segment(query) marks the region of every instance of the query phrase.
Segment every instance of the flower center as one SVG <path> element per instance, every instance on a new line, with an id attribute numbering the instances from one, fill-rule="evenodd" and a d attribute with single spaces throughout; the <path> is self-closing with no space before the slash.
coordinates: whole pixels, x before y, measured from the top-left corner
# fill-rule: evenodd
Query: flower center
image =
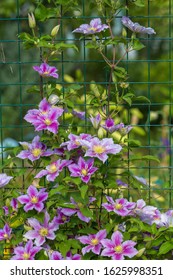
<path id="1" fill-rule="evenodd" d="M 97 29 L 98 28 L 91 27 L 90 26 L 89 31 L 96 31 Z"/>
<path id="2" fill-rule="evenodd" d="M 32 150 L 32 152 L 33 156 L 37 157 L 40 156 L 42 151 L 40 150 L 42 149 L 36 148 Z"/>
<path id="3" fill-rule="evenodd" d="M 45 236 L 48 234 L 48 229 L 46 228 L 42 228 L 39 230 L 39 234 L 44 237 Z"/>
<path id="4" fill-rule="evenodd" d="M 6 240 L 9 236 L 8 235 L 8 234 L 5 233 L 3 236 Z"/>
<path id="5" fill-rule="evenodd" d="M 77 207 L 82 208 L 83 206 L 84 205 L 80 202 L 76 204 L 79 206 Z"/>
<path id="6" fill-rule="evenodd" d="M 29 254 L 25 252 L 22 256 L 24 260 L 28 260 L 30 258 L 30 254 Z"/>
<path id="7" fill-rule="evenodd" d="M 101 153 L 105 152 L 105 148 L 103 146 L 99 145 L 95 145 L 93 148 L 93 151 L 98 154 L 103 154 Z"/>
<path id="8" fill-rule="evenodd" d="M 67 220 L 67 217 L 66 216 L 62 216 L 62 220 L 65 221 Z"/>
<path id="9" fill-rule="evenodd" d="M 49 172 L 52 173 L 56 172 L 57 170 L 57 166 L 54 164 L 53 164 L 49 166 Z"/>
<path id="10" fill-rule="evenodd" d="M 46 71 L 42 74 L 45 75 L 49 75 L 51 73 L 48 71 Z"/>
<path id="11" fill-rule="evenodd" d="M 122 209 L 123 207 L 123 205 L 119 203 L 115 204 L 114 208 L 118 210 Z"/>
<path id="12" fill-rule="evenodd" d="M 77 146 L 80 146 L 80 142 L 77 140 L 74 141 Z"/>
<path id="13" fill-rule="evenodd" d="M 91 244 L 93 245 L 97 245 L 99 242 L 100 241 L 96 238 L 92 238 L 94 239 L 91 239 Z"/>
<path id="14" fill-rule="evenodd" d="M 121 254 L 123 250 L 123 247 L 120 245 L 114 247 L 114 251 L 119 254 Z"/>
<path id="15" fill-rule="evenodd" d="M 35 196 L 33 196 L 30 201 L 32 202 L 30 203 L 36 204 L 38 202 L 38 198 Z"/>
<path id="16" fill-rule="evenodd" d="M 88 174 L 88 170 L 86 169 L 82 169 L 81 172 L 82 175 L 86 176 Z"/>
<path id="17" fill-rule="evenodd" d="M 44 121 L 45 124 L 49 126 L 50 124 L 51 126 L 52 121 L 50 119 L 46 118 Z"/>

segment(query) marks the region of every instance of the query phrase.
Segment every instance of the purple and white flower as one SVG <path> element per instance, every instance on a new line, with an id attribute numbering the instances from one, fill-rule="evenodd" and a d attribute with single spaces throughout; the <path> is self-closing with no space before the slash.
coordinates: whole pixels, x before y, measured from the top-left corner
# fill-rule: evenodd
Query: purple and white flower
<path id="1" fill-rule="evenodd" d="M 9 240 L 11 237 L 12 229 L 7 225 L 9 224 L 5 224 L 3 228 L 4 229 L 0 229 L 0 241 L 5 240 Z"/>
<path id="2" fill-rule="evenodd" d="M 81 255 L 77 254 L 72 255 L 72 254 L 69 250 L 69 253 L 68 251 L 65 258 L 62 257 L 61 253 L 57 251 L 54 251 L 50 254 L 49 252 L 49 259 L 52 260 L 81 260 Z"/>
<path id="3" fill-rule="evenodd" d="M 70 217 L 64 214 L 62 209 L 64 208 L 59 207 L 58 209 L 57 207 L 57 212 L 58 216 L 55 217 L 55 220 L 57 224 L 62 224 L 66 223 L 70 221 Z"/>
<path id="4" fill-rule="evenodd" d="M 1 174 L 0 175 L 0 188 L 1 188 L 8 184 L 9 182 L 13 177 L 11 176 L 7 176 L 7 174 L 3 173 Z"/>
<path id="5" fill-rule="evenodd" d="M 80 177 L 83 182 L 88 183 L 92 174 L 99 168 L 93 167 L 94 161 L 93 159 L 90 159 L 86 161 L 81 157 L 80 157 L 77 164 L 70 164 L 68 167 L 69 171 L 71 172 L 71 176 L 74 177 Z"/>
<path id="6" fill-rule="evenodd" d="M 75 111 L 77 110 L 72 110 L 72 114 L 82 120 L 85 120 L 85 112 L 79 111 L 81 112 Z"/>
<path id="7" fill-rule="evenodd" d="M 101 242 L 104 247 L 104 249 L 101 254 L 101 256 L 105 256 L 112 257 L 113 260 L 123 260 L 124 258 L 124 256 L 126 256 L 130 258 L 134 257 L 138 252 L 136 248 L 133 247 L 137 244 L 134 241 L 130 240 L 123 242 L 123 235 L 118 231 L 117 231 L 112 234 L 111 239 L 103 239 Z"/>
<path id="8" fill-rule="evenodd" d="M 135 209 L 135 212 L 139 217 L 142 221 L 150 225 L 152 225 L 154 223 L 159 224 L 161 219 L 161 213 L 157 208 L 157 207 L 152 206 L 148 205 L 150 206 L 145 206 L 140 209 Z"/>
<path id="9" fill-rule="evenodd" d="M 62 171 L 64 167 L 68 166 L 71 162 L 70 160 L 63 160 L 59 159 L 59 160 L 53 162 L 49 165 L 45 167 L 47 168 L 45 170 L 41 170 L 35 177 L 36 178 L 40 178 L 44 176 L 46 176 L 47 181 L 53 181 L 58 177 L 60 172 Z"/>
<path id="10" fill-rule="evenodd" d="M 28 223 L 33 229 L 24 234 L 24 237 L 30 240 L 36 239 L 35 240 L 35 242 L 36 246 L 40 246 L 45 243 L 46 239 L 53 240 L 57 237 L 56 236 L 54 232 L 55 231 L 59 228 L 59 226 L 55 221 L 55 219 L 51 220 L 53 221 L 49 223 L 50 217 L 51 216 L 47 213 L 49 212 L 45 212 L 45 216 L 43 224 L 38 221 L 38 220 L 34 218 L 30 218 L 28 219 Z"/>
<path id="11" fill-rule="evenodd" d="M 15 255 L 10 259 L 13 260 L 32 260 L 36 259 L 34 258 L 37 253 L 42 249 L 41 247 L 33 246 L 33 243 L 30 239 L 23 248 L 23 246 L 19 246 L 15 248 L 14 249 L 14 253 Z"/>
<path id="12" fill-rule="evenodd" d="M 13 198 L 10 203 L 11 207 L 12 207 L 13 211 L 17 211 L 18 207 L 18 202 L 16 198 Z"/>
<path id="13" fill-rule="evenodd" d="M 93 197 L 91 197 L 90 196 L 88 205 L 84 205 L 80 202 L 76 202 L 73 198 L 70 198 L 71 204 L 71 205 L 75 207 L 76 208 L 62 208 L 62 213 L 67 216 L 71 216 L 75 214 L 77 214 L 78 218 L 83 221 L 88 223 L 91 219 L 90 217 L 87 217 L 82 214 L 81 209 L 85 206 L 87 206 L 88 207 L 90 203 L 91 203 L 97 199 Z"/>
<path id="14" fill-rule="evenodd" d="M 106 154 L 116 154 L 120 152 L 122 148 L 119 144 L 114 144 L 113 139 L 111 138 L 105 138 L 101 140 L 96 137 L 95 137 L 90 140 L 91 141 L 84 140 L 80 140 L 81 145 L 85 148 L 87 149 L 85 155 L 85 156 L 92 157 L 96 157 L 104 163 L 108 158 L 108 155 Z"/>
<path id="15" fill-rule="evenodd" d="M 28 110 L 28 111 L 24 118 L 27 122 L 31 123 L 35 127 L 35 131 L 47 130 L 55 134 L 57 133 L 59 125 L 58 119 L 62 114 L 64 110 L 61 108 L 56 107 L 58 106 L 52 106 L 45 98 L 40 102 L 39 107 L 39 109 L 34 109 Z"/>
<path id="16" fill-rule="evenodd" d="M 45 188 L 39 190 L 41 191 L 38 191 L 35 186 L 30 185 L 27 191 L 27 195 L 22 195 L 17 198 L 18 200 L 21 204 L 25 204 L 24 208 L 25 212 L 27 212 L 34 209 L 40 212 L 43 210 L 44 206 L 43 202 L 48 199 L 48 194 L 49 193 L 45 192 Z"/>
<path id="17" fill-rule="evenodd" d="M 68 137 L 70 140 L 65 142 L 61 144 L 61 147 L 67 146 L 67 150 L 70 151 L 74 149 L 76 149 L 80 147 L 81 145 L 80 140 L 85 140 L 90 141 L 92 137 L 91 135 L 82 133 L 83 134 L 77 135 L 75 135 L 70 133 L 68 136 Z"/>
<path id="18" fill-rule="evenodd" d="M 107 233 L 105 229 L 104 230 L 100 230 L 98 233 L 94 234 L 89 234 L 88 236 L 84 236 L 86 235 L 76 238 L 83 244 L 89 244 L 82 249 L 82 254 L 84 255 L 90 251 L 91 251 L 95 254 L 99 255 L 102 247 L 101 241 L 106 238 Z"/>
<path id="19" fill-rule="evenodd" d="M 25 149 L 18 154 L 17 157 L 22 159 L 26 159 L 26 158 L 32 161 L 32 162 L 39 159 L 42 156 L 49 156 L 53 154 L 55 152 L 51 151 L 53 150 L 47 149 L 47 146 L 41 142 L 40 143 L 40 138 L 39 136 L 35 136 L 31 144 L 30 144 L 26 142 L 19 142 Z"/>
<path id="20" fill-rule="evenodd" d="M 104 31 L 109 28 L 109 26 L 105 24 L 102 24 L 101 19 L 99 18 L 97 18 L 92 20 L 91 19 L 90 24 L 84 24 L 80 25 L 78 29 L 73 30 L 73 32 L 86 34 L 90 34 L 101 33 L 99 32 Z"/>
<path id="21" fill-rule="evenodd" d="M 97 129 L 99 128 L 101 121 L 102 120 L 100 114 L 97 114 L 94 118 L 91 114 L 90 116 L 90 120 L 94 128 Z"/>
<path id="22" fill-rule="evenodd" d="M 122 20 L 122 24 L 132 31 L 132 32 L 144 34 L 149 34 L 149 35 L 153 34 L 157 34 L 156 33 L 153 28 L 149 27 L 145 28 L 147 27 L 142 26 L 138 23 L 135 23 L 131 21 L 128 17 L 124 16 L 123 15 L 121 22 Z"/>
<path id="23" fill-rule="evenodd" d="M 115 125 L 115 123 L 113 119 L 110 118 L 106 120 L 104 125 L 101 125 L 101 127 L 103 127 L 107 132 L 112 133 L 124 127 L 124 124 L 122 123 Z"/>
<path id="24" fill-rule="evenodd" d="M 135 208 L 136 204 L 137 203 L 131 202 L 130 203 L 127 199 L 123 198 L 117 199 L 114 201 L 112 197 L 108 196 L 106 196 L 108 203 L 103 203 L 102 205 L 108 212 L 112 212 L 112 211 L 121 216 L 126 216 L 130 215 L 133 209 Z"/>
<path id="25" fill-rule="evenodd" d="M 57 72 L 58 71 L 56 67 L 53 66 L 53 67 L 49 65 L 45 62 L 43 63 L 39 66 L 33 66 L 33 69 L 38 72 L 40 76 L 45 77 L 51 77 L 58 78 L 59 76 Z"/>

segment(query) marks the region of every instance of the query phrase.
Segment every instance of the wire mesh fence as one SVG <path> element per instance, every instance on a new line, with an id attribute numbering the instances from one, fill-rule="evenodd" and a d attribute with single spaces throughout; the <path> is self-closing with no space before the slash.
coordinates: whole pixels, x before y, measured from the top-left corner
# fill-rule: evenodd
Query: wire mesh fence
<path id="1" fill-rule="evenodd" d="M 126 67 L 129 77 L 128 82 L 137 95 L 143 95 L 149 99 L 150 103 L 137 102 L 131 106 L 124 106 L 122 117 L 125 123 L 133 125 L 133 137 L 140 140 L 142 144 L 139 148 L 134 146 L 133 151 L 138 156 L 147 154 L 157 156 L 160 160 L 160 165 L 149 162 L 136 164 L 128 167 L 137 176 L 146 177 L 149 186 L 144 190 L 149 202 L 153 202 L 161 209 L 173 209 L 172 195 L 173 189 L 172 152 L 172 83 L 172 69 L 173 61 L 172 57 L 173 49 L 172 45 L 173 19 L 172 0 L 167 0 L 160 4 L 155 1 L 146 1 L 145 8 L 134 8 L 130 15 L 132 20 L 141 22 L 154 27 L 157 33 L 156 37 L 140 37 L 146 47 L 137 54 L 135 51 L 123 58 L 122 65 Z M 33 129 L 23 119 L 28 109 L 33 108 L 40 100 L 40 96 L 32 93 L 28 88 L 39 84 L 32 70 L 32 66 L 40 64 L 42 58 L 40 49 L 36 52 L 24 48 L 22 40 L 17 35 L 28 30 L 28 20 L 27 13 L 34 8 L 33 1 L 28 2 L 16 0 L 12 5 L 10 1 L 5 1 L 0 10 L 0 32 L 1 36 L 0 43 L 1 60 L 0 85 L 0 138 L 1 160 L 2 166 L 9 153 L 4 149 L 17 146 L 19 141 L 30 141 L 33 137 Z M 88 22 L 99 14 L 94 5 L 91 14 L 91 1 L 80 0 L 78 4 L 78 9 L 73 14 L 68 13 L 61 17 L 61 29 L 57 41 L 61 42 L 76 43 L 80 50 L 78 54 L 72 49 L 63 52 L 53 63 L 59 70 L 60 77 L 56 86 L 63 88 L 65 94 L 67 85 L 78 85 L 83 93 L 82 98 L 76 100 L 76 108 L 86 112 L 85 123 L 72 123 L 78 133 L 85 125 L 85 131 L 90 132 L 91 125 L 87 118 L 92 111 L 92 106 L 87 101 L 87 92 L 91 89 L 91 85 L 101 85 L 108 88 L 108 72 L 104 62 L 100 56 L 91 52 L 86 48 L 87 38 L 80 39 L 71 32 L 81 23 Z M 48 18 L 46 25 L 39 21 L 39 29 L 40 35 L 57 24 L 57 18 Z M 117 35 L 121 31 L 120 21 L 122 13 L 116 17 L 114 24 L 114 31 Z M 25 174 L 23 174 L 22 182 L 16 184 L 16 188 L 25 185 Z M 21 162 L 16 166 L 10 167 L 15 170 L 23 167 Z M 68 128 L 68 121 L 64 119 L 64 128 Z M 131 160 L 131 154 L 130 149 L 128 153 L 129 160 Z M 4 166 L 2 171 L 9 172 Z M 109 54 L 109 47 L 104 51 Z M 3 197 L 1 197 L 1 205 L 3 205 Z M 105 16 L 102 20 L 106 20 L 106 9 Z M 129 5 L 131 1 L 127 1 Z"/>

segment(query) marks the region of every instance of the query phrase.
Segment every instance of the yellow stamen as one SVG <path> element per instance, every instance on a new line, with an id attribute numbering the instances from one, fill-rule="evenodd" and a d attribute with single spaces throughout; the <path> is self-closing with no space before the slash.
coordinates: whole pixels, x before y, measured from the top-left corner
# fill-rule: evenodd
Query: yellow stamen
<path id="1" fill-rule="evenodd" d="M 4 234 L 3 236 L 4 238 L 8 238 L 9 237 L 8 234 Z"/>
<path id="2" fill-rule="evenodd" d="M 46 125 L 51 125 L 52 121 L 50 119 L 46 118 L 44 122 Z"/>
<path id="3" fill-rule="evenodd" d="M 115 204 L 114 208 L 118 210 L 122 209 L 123 207 L 123 205 L 119 203 Z"/>
<path id="4" fill-rule="evenodd" d="M 98 154 L 103 154 L 101 153 L 105 152 L 105 148 L 103 146 L 99 145 L 95 145 L 93 148 L 93 151 Z"/>
<path id="5" fill-rule="evenodd" d="M 97 245 L 99 242 L 100 241 L 96 238 L 92 239 L 91 240 L 91 244 L 93 245 Z"/>
<path id="6" fill-rule="evenodd" d="M 38 202 L 38 198 L 35 196 L 34 195 L 31 199 L 31 203 L 36 204 Z"/>
<path id="7" fill-rule="evenodd" d="M 114 251 L 119 254 L 122 253 L 123 249 L 124 248 L 120 245 L 114 247 Z"/>
<path id="8" fill-rule="evenodd" d="M 28 260 L 30 258 L 30 254 L 29 254 L 25 252 L 23 255 L 22 255 L 24 260 Z"/>
<path id="9" fill-rule="evenodd" d="M 55 164 L 51 164 L 49 167 L 49 172 L 52 173 L 56 172 L 57 170 L 57 166 Z"/>
<path id="10" fill-rule="evenodd" d="M 41 149 L 37 148 L 36 148 L 32 150 L 32 154 L 36 157 L 40 156 L 42 152 Z"/>
<path id="11" fill-rule="evenodd" d="M 46 228 L 42 228 L 39 230 L 39 234 L 44 237 L 45 236 L 48 234 L 48 229 Z"/>
<path id="12" fill-rule="evenodd" d="M 91 27 L 90 26 L 89 31 L 96 31 L 97 29 L 98 28 Z"/>
<path id="13" fill-rule="evenodd" d="M 80 202 L 76 204 L 79 206 L 77 207 L 82 208 L 83 206 L 84 205 Z"/>
<path id="14" fill-rule="evenodd" d="M 81 172 L 82 175 L 86 176 L 88 174 L 88 170 L 86 169 L 82 169 Z"/>

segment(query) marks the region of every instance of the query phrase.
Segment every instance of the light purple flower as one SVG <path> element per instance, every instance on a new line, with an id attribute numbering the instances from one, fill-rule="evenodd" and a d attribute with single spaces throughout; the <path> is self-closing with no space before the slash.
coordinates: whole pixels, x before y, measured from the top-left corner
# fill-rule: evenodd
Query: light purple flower
<path id="1" fill-rule="evenodd" d="M 115 123 L 113 119 L 110 118 L 106 120 L 104 125 L 101 125 L 101 127 L 103 127 L 107 132 L 112 133 L 124 127 L 124 124 L 122 123 L 115 125 Z"/>
<path id="2" fill-rule="evenodd" d="M 68 251 L 65 258 L 62 257 L 61 253 L 57 251 L 54 251 L 50 254 L 49 252 L 49 259 L 52 260 L 81 260 L 81 255 L 77 254 L 73 255 L 72 254 L 69 250 L 69 253 Z"/>
<path id="3" fill-rule="evenodd" d="M 14 249 L 14 253 L 15 255 L 10 259 L 13 260 L 34 260 L 35 255 L 42 249 L 41 247 L 33 246 L 33 242 L 31 240 L 29 241 L 28 241 L 24 247 L 20 246 L 19 246 L 15 248 Z"/>
<path id="4" fill-rule="evenodd" d="M 145 28 L 147 27 L 142 26 L 138 23 L 135 23 L 131 21 L 128 17 L 124 16 L 123 15 L 121 22 L 122 20 L 122 24 L 128 28 L 133 32 L 138 33 L 147 34 L 151 35 L 149 34 L 156 34 L 156 33 L 153 28 L 149 27 Z"/>
<path id="5" fill-rule="evenodd" d="M 95 254 L 99 255 L 102 247 L 101 241 L 105 238 L 106 238 L 107 233 L 105 229 L 103 230 L 101 230 L 95 234 L 89 234 L 88 236 L 84 236 L 86 235 L 76 238 L 83 244 L 88 244 L 88 246 L 85 246 L 82 250 L 82 254 L 84 255 L 90 251 L 91 251 Z"/>
<path id="6" fill-rule="evenodd" d="M 13 198 L 10 203 L 11 206 L 14 211 L 17 211 L 18 207 L 18 202 L 16 198 Z"/>
<path id="7" fill-rule="evenodd" d="M 59 174 L 63 169 L 64 167 L 69 165 L 72 162 L 69 160 L 62 160 L 60 159 L 56 161 L 51 163 L 50 165 L 46 166 L 46 170 L 42 170 L 34 177 L 36 178 L 40 178 L 44 176 L 46 176 L 46 179 L 49 181 L 54 181 Z"/>
<path id="8" fill-rule="evenodd" d="M 134 176 L 135 179 L 144 185 L 148 185 L 147 184 L 146 178 L 145 180 L 143 177 Z"/>
<path id="9" fill-rule="evenodd" d="M 82 133 L 83 134 L 77 135 L 75 135 L 70 133 L 68 136 L 68 137 L 70 140 L 61 144 L 61 147 L 67 146 L 67 150 L 69 151 L 79 148 L 81 145 L 80 140 L 86 140 L 90 141 L 92 137 L 91 135 Z"/>
<path id="10" fill-rule="evenodd" d="M 91 34 L 100 33 L 102 31 L 106 31 L 104 30 L 109 28 L 109 26 L 105 24 L 104 23 L 103 25 L 100 18 L 97 18 L 92 20 L 91 19 L 90 24 L 83 24 L 78 27 L 80 28 L 75 29 L 73 32 L 81 33 L 86 34 Z"/>
<path id="11" fill-rule="evenodd" d="M 27 212 L 34 209 L 40 212 L 43 210 L 44 206 L 43 202 L 48 199 L 48 194 L 49 193 L 45 192 L 45 188 L 41 189 L 40 190 L 39 192 L 36 188 L 36 187 L 30 185 L 27 191 L 27 195 L 22 195 L 17 198 L 18 200 L 21 204 L 25 204 L 24 209 Z"/>
<path id="12" fill-rule="evenodd" d="M 117 179 L 116 182 L 118 186 L 120 186 L 127 187 L 128 185 L 128 184 L 119 179 Z"/>
<path id="13" fill-rule="evenodd" d="M 99 128 L 101 121 L 102 120 L 100 114 L 97 114 L 94 118 L 91 114 L 90 116 L 90 120 L 94 128 L 97 129 Z"/>
<path id="14" fill-rule="evenodd" d="M 49 156 L 53 154 L 54 153 L 53 151 L 49 149 L 47 151 L 47 146 L 41 142 L 40 143 L 40 138 L 39 136 L 35 136 L 31 144 L 30 144 L 26 142 L 19 142 L 25 149 L 18 154 L 17 157 L 22 159 L 26 159 L 26 158 L 32 161 L 32 162 L 39 159 L 42 156 Z"/>
<path id="15" fill-rule="evenodd" d="M 0 175 L 0 188 L 3 187 L 9 183 L 9 181 L 14 177 L 10 176 L 7 176 L 7 174 L 3 173 L 1 174 Z"/>
<path id="16" fill-rule="evenodd" d="M 0 229 L 0 241 L 5 240 L 9 240 L 11 238 L 11 234 L 12 230 L 8 225 L 9 224 L 5 224 L 3 228 L 4 229 Z"/>
<path id="17" fill-rule="evenodd" d="M 62 208 L 62 212 L 64 215 L 71 216 L 74 214 L 77 214 L 78 218 L 83 221 L 88 223 L 89 222 L 91 218 L 89 217 L 84 216 L 81 211 L 81 210 L 85 205 L 84 205 L 80 202 L 76 202 L 73 198 L 70 198 L 71 204 L 73 206 L 75 206 L 75 208 Z M 91 197 L 90 196 L 88 205 L 86 205 L 88 208 L 89 204 L 96 200 L 96 198 L 92 197 Z"/>
<path id="18" fill-rule="evenodd" d="M 54 240 L 56 237 L 54 231 L 56 231 L 59 227 L 58 223 L 57 225 L 54 218 L 52 221 L 52 222 L 49 223 L 50 217 L 48 213 L 46 211 L 45 214 L 44 222 L 43 224 L 38 221 L 38 220 L 34 218 L 30 218 L 28 219 L 28 223 L 33 229 L 24 234 L 24 237 L 30 240 L 36 239 L 35 240 L 36 247 L 37 246 L 41 246 L 46 240 L 47 239 Z"/>
<path id="19" fill-rule="evenodd" d="M 63 212 L 61 207 L 60 206 L 57 210 L 58 217 L 57 215 L 55 218 L 55 220 L 57 224 L 63 224 L 69 222 L 70 220 L 69 216 L 65 215 Z"/>
<path id="20" fill-rule="evenodd" d="M 52 106 L 45 98 L 40 102 L 39 107 L 39 109 L 34 109 L 28 110 L 28 111 L 24 118 L 27 122 L 31 123 L 35 127 L 35 131 L 47 130 L 55 134 L 57 133 L 59 125 L 58 119 L 62 114 L 64 110 L 61 108 L 56 107 L 58 106 Z"/>
<path id="21" fill-rule="evenodd" d="M 112 211 L 121 216 L 128 216 L 131 212 L 133 208 L 134 208 L 136 204 L 133 202 L 128 202 L 128 200 L 123 198 L 117 199 L 114 201 L 112 197 L 108 196 L 106 196 L 108 203 L 103 203 L 102 205 L 108 212 L 112 212 Z"/>
<path id="22" fill-rule="evenodd" d="M 138 252 L 136 248 L 133 247 L 137 244 L 134 241 L 128 240 L 124 242 L 123 241 L 123 235 L 118 231 L 117 231 L 112 234 L 111 239 L 103 239 L 101 242 L 104 247 L 104 249 L 101 254 L 101 256 L 105 256 L 112 257 L 113 260 L 123 260 L 124 258 L 124 256 L 126 256 L 130 258 L 134 257 Z"/>
<path id="23" fill-rule="evenodd" d="M 5 216 L 9 214 L 9 207 L 7 206 L 3 206 L 2 209 L 4 210 L 4 214 Z"/>
<path id="24" fill-rule="evenodd" d="M 132 126 L 128 125 L 126 126 L 122 123 L 119 124 L 119 129 L 118 130 L 121 135 L 124 136 L 130 132 L 132 128 Z"/>
<path id="25" fill-rule="evenodd" d="M 79 112 L 75 110 L 72 110 L 72 114 L 82 120 L 86 119 L 85 118 L 85 112 Z"/>
<path id="26" fill-rule="evenodd" d="M 142 221 L 150 225 L 152 225 L 154 223 L 158 224 L 160 223 L 161 215 L 160 211 L 155 207 L 153 206 L 148 205 L 150 206 L 146 206 L 140 209 L 135 209 L 135 212 L 139 217 Z"/>
<path id="27" fill-rule="evenodd" d="M 96 157 L 104 163 L 108 158 L 107 154 L 116 154 L 120 152 L 122 148 L 120 145 L 114 143 L 112 138 L 105 138 L 101 140 L 96 137 L 95 137 L 90 140 L 91 141 L 84 140 L 80 140 L 81 145 L 85 148 L 87 149 L 85 155 L 86 156 L 92 157 Z"/>
<path id="28" fill-rule="evenodd" d="M 81 157 L 80 157 L 77 164 L 70 164 L 68 167 L 69 171 L 71 172 L 71 176 L 74 177 L 80 177 L 83 182 L 88 183 L 92 174 L 99 168 L 93 167 L 94 161 L 93 159 L 90 159 L 86 161 Z"/>
<path id="29" fill-rule="evenodd" d="M 47 77 L 52 77 L 57 78 L 59 77 L 58 73 L 55 73 L 58 71 L 56 67 L 52 66 L 54 67 L 48 65 L 48 64 L 44 62 L 45 63 L 43 63 L 39 66 L 33 66 L 33 69 L 38 72 L 40 76 Z"/>

